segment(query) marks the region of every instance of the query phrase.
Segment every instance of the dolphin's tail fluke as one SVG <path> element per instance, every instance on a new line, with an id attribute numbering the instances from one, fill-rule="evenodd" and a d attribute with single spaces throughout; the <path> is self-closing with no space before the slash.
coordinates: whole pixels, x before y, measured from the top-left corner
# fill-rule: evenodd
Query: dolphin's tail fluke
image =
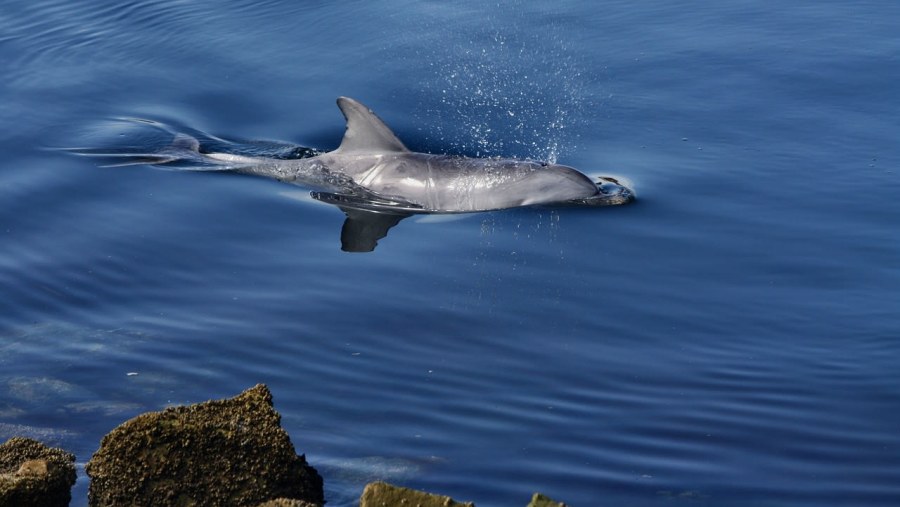
<path id="1" fill-rule="evenodd" d="M 200 141 L 195 137 L 182 133 L 176 133 L 170 144 L 155 151 L 138 151 L 128 148 L 65 148 L 64 151 L 78 155 L 109 161 L 100 164 L 100 167 L 119 167 L 139 165 L 149 165 L 172 170 L 215 171 L 223 171 L 236 170 L 251 163 L 251 158 L 236 156 L 232 157 L 227 154 L 205 154 L 200 151 Z"/>
<path id="2" fill-rule="evenodd" d="M 233 171 L 240 172 L 271 159 L 297 159 L 310 157 L 320 154 L 317 150 L 289 143 L 266 141 L 234 141 L 221 138 L 193 128 L 147 119 L 128 117 L 113 118 L 112 124 L 117 135 L 113 143 L 101 139 L 100 145 L 109 144 L 104 148 L 85 147 L 71 148 L 45 148 L 97 159 L 102 167 L 116 167 L 140 165 L 149 165 L 159 169 L 194 171 Z"/>

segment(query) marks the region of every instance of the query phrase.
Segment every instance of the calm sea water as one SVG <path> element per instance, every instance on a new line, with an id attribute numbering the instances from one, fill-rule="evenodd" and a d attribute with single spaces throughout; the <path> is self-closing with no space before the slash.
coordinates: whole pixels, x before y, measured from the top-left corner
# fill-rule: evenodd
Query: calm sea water
<path id="1" fill-rule="evenodd" d="M 294 443 L 324 475 L 329 506 L 352 505 L 367 480 L 382 479 L 490 506 L 523 504 L 536 489 L 573 505 L 860 506 L 900 505 L 900 41 L 900 5 L 893 1 L 701 2 L 245 2 L 81 2 L 11 0 L 0 11 L 0 151 L 0 439 L 25 434 L 74 451 L 83 465 L 109 430 L 140 412 L 232 395 L 261 381 L 269 385 Z M 135 146 L 147 141 L 120 119 L 139 118 L 203 130 L 227 139 L 284 141 L 328 150 L 338 145 L 344 126 L 333 99 L 353 95 L 374 109 L 410 147 L 423 151 L 554 159 L 592 174 L 620 175 L 631 181 L 640 200 L 629 207 L 582 210 L 523 209 L 458 216 L 455 220 L 409 219 L 395 227 L 371 254 L 340 251 L 341 211 L 303 198 L 305 190 L 251 177 L 134 167 L 112 168 L 46 148 Z M 81 471 L 72 505 L 86 505 L 87 480 Z"/>

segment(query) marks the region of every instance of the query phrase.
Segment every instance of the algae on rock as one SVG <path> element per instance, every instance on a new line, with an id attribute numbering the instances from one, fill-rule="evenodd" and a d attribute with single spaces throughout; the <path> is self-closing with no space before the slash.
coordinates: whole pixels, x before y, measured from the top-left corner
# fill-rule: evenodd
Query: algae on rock
<path id="1" fill-rule="evenodd" d="M 366 485 L 360 500 L 360 507 L 387 507 L 402 506 L 433 507 L 476 507 L 472 502 L 463 503 L 457 502 L 447 496 L 442 496 L 425 492 L 397 486 L 382 482 L 375 482 Z"/>
<path id="2" fill-rule="evenodd" d="M 532 498 L 530 502 L 527 507 L 567 507 L 566 504 L 553 500 L 546 496 L 540 493 L 534 493 Z"/>
<path id="3" fill-rule="evenodd" d="M 297 455 L 288 435 L 280 426 L 280 415 L 273 409 L 271 393 L 265 385 L 260 384 L 231 399 L 210 401 L 193 405 L 167 408 L 163 411 L 142 414 L 122 424 L 104 437 L 100 447 L 85 468 L 90 477 L 89 502 L 91 506 L 145 505 L 212 506 L 255 506 L 267 501 L 280 498 L 304 500 L 316 504 L 324 504 L 323 482 L 316 470 L 308 465 L 303 455 Z"/>
<path id="4" fill-rule="evenodd" d="M 319 504 L 308 502 L 302 500 L 292 499 L 280 498 L 278 499 L 271 500 L 261 504 L 257 507 L 320 507 Z"/>
<path id="5" fill-rule="evenodd" d="M 75 456 L 60 449 L 50 448 L 39 442 L 28 438 L 15 437 L 0 446 L 0 506 L 20 507 L 29 506 L 54 507 L 69 505 L 71 498 L 71 489 L 76 480 Z"/>

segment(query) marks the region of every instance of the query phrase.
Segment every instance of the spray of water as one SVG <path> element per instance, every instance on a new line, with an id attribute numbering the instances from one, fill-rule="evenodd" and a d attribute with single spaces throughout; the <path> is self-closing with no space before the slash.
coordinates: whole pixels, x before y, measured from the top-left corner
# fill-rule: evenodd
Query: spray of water
<path id="1" fill-rule="evenodd" d="M 574 49 L 583 46 L 562 8 L 545 3 L 520 0 L 495 4 L 461 2 L 435 4 L 429 16 L 395 21 L 406 29 L 383 49 L 392 58 L 402 57 L 404 67 L 416 69 L 403 84 L 396 98 L 406 100 L 416 95 L 415 119 L 426 144 L 430 149 L 482 157 L 520 157 L 555 162 L 576 147 L 579 133 L 591 115 L 594 103 L 589 91 L 594 89 L 585 56 Z"/>
<path id="2" fill-rule="evenodd" d="M 500 5 L 485 5 L 448 20 L 449 12 L 437 12 L 434 19 L 423 21 L 437 43 L 428 45 L 416 55 L 431 71 L 420 84 L 421 107 L 420 120 L 425 138 L 433 144 L 455 151 L 477 156 L 512 156 L 556 162 L 563 154 L 574 149 L 591 101 L 580 55 L 570 48 L 564 23 L 528 10 L 532 3 L 513 2 Z"/>

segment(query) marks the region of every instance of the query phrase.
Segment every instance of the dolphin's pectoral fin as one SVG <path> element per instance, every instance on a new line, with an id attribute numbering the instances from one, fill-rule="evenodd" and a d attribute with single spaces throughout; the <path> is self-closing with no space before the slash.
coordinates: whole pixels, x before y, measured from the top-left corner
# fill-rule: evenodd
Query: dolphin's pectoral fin
<path id="1" fill-rule="evenodd" d="M 352 153 L 405 152 L 409 151 L 385 123 L 364 105 L 353 99 L 346 97 L 338 97 L 337 103 L 347 122 L 346 131 L 341 144 L 335 153 Z"/>
<path id="2" fill-rule="evenodd" d="M 339 194 L 326 192 L 314 191 L 310 194 L 314 199 L 341 207 L 374 212 L 400 214 L 409 214 L 424 213 L 428 211 L 420 206 L 405 201 L 388 198 L 369 192 L 360 195 L 354 194 Z"/>
<path id="3" fill-rule="evenodd" d="M 349 252 L 368 252 L 373 251 L 379 240 L 387 235 L 389 229 L 405 218 L 426 210 L 410 203 L 392 200 L 369 192 L 354 194 L 342 194 L 314 191 L 309 194 L 317 200 L 338 206 L 344 212 L 347 217 L 343 225 L 341 234 L 342 250 Z"/>
<path id="4" fill-rule="evenodd" d="M 341 235 L 342 250 L 348 252 L 370 252 L 374 250 L 379 240 L 385 237 L 390 229 L 405 218 L 412 215 L 407 213 L 387 213 L 364 210 L 346 207 L 339 207 L 347 215 L 342 228 Z"/>

